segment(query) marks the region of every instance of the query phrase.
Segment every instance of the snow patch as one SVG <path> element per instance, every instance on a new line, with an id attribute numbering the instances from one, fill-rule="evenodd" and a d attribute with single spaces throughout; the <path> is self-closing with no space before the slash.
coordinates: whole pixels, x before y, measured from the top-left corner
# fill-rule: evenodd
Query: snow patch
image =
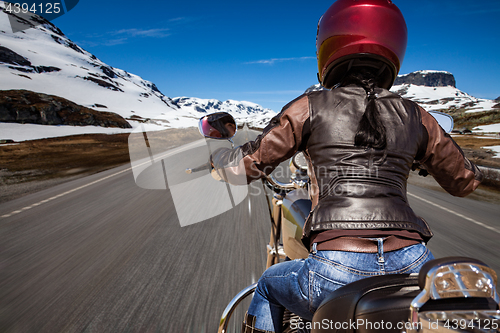
<path id="1" fill-rule="evenodd" d="M 54 137 L 84 134 L 95 134 L 102 133 L 109 134 L 130 133 L 133 129 L 105 128 L 98 126 L 67 126 L 63 125 L 59 126 L 28 124 L 6 123 L 0 123 L 0 139 L 11 139 L 18 142 L 20 141 L 33 140 Z"/>
<path id="2" fill-rule="evenodd" d="M 433 110 L 440 110 L 454 108 L 467 108 L 469 112 L 475 112 L 491 110 L 496 103 L 492 100 L 482 99 L 474 97 L 452 86 L 440 87 L 434 87 L 406 84 L 392 86 L 391 91 L 397 93 L 403 97 L 410 99 L 416 102 L 428 111 Z"/>
<path id="3" fill-rule="evenodd" d="M 486 149 L 493 150 L 495 152 L 495 156 L 492 157 L 496 158 L 500 158 L 500 146 L 487 146 L 485 147 L 481 147 L 482 149 Z"/>
<path id="4" fill-rule="evenodd" d="M 482 125 L 478 127 L 473 129 L 474 132 L 491 133 L 500 133 L 500 123 L 496 124 L 486 125 Z"/>
<path id="5" fill-rule="evenodd" d="M 402 77 L 406 76 L 410 74 L 416 73 L 425 75 L 430 74 L 438 73 L 443 74 L 453 74 L 447 71 L 435 70 L 420 70 L 411 73 L 398 75 L 398 77 Z"/>

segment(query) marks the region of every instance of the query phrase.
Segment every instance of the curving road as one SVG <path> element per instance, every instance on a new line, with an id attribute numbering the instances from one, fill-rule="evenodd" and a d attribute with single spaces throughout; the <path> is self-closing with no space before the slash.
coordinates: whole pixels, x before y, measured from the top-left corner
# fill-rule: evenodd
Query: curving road
<path id="1" fill-rule="evenodd" d="M 224 307 L 238 291 L 257 280 L 265 267 L 265 247 L 269 237 L 269 215 L 260 182 L 248 187 L 249 195 L 233 209 L 206 221 L 181 227 L 171 191 L 144 189 L 138 187 L 129 164 L 121 167 L 67 183 L 0 205 L 0 332 L 215 332 Z M 409 185 L 409 199 L 415 211 L 430 223 L 435 234 L 429 245 L 435 256 L 464 255 L 482 259 L 500 273 L 500 233 L 499 206 L 465 198 L 455 198 L 444 193 Z M 239 132 L 236 145 L 255 134 L 244 130 Z M 204 210 L 203 205 L 193 199 L 192 204 L 193 214 Z M 221 199 L 219 194 L 206 195 L 216 206 Z M 236 321 L 232 327 L 236 333 L 240 324 Z M 163 179 L 152 181 L 161 188 Z M 193 195 L 192 190 L 187 187 L 186 196 Z M 196 159 L 185 163 L 195 166 Z"/>

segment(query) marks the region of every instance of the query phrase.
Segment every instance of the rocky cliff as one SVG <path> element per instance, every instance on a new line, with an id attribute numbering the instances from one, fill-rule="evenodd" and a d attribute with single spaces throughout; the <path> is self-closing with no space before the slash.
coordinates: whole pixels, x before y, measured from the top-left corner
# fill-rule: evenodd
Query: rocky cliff
<path id="1" fill-rule="evenodd" d="M 90 125 L 97 126 L 108 127 L 131 128 L 130 124 L 122 117 L 115 113 L 110 112 L 98 111 L 78 105 L 66 99 L 56 96 L 50 95 L 24 90 L 8 90 L 4 91 L 0 91 L 0 122 L 7 122 L 24 123 L 48 125 L 61 125 L 84 126 Z"/>
<path id="2" fill-rule="evenodd" d="M 403 75 L 398 76 L 394 84 L 395 86 L 405 84 L 409 84 L 421 86 L 434 87 L 448 87 L 446 86 L 456 87 L 456 82 L 454 77 L 451 73 L 443 71 L 418 71 Z"/>

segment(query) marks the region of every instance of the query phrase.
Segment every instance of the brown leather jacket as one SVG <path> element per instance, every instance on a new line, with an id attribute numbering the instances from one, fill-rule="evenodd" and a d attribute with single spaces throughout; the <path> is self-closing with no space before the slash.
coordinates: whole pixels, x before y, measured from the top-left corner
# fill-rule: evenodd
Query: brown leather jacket
<path id="1" fill-rule="evenodd" d="M 474 191 L 482 179 L 482 175 L 476 166 L 468 160 L 453 139 L 442 130 L 433 117 L 415 103 L 383 89 L 376 89 L 377 101 L 382 119 L 386 127 L 387 148 L 383 150 L 361 148 L 354 145 L 354 137 L 367 102 L 367 95 L 361 87 L 350 86 L 327 91 L 316 91 L 301 96 L 284 107 L 256 139 L 232 150 L 220 150 L 213 153 L 212 160 L 217 169 L 231 164 L 235 167 L 226 170 L 226 174 L 246 172 L 247 182 L 263 177 L 268 174 L 281 162 L 289 158 L 298 151 L 304 151 L 310 165 L 312 211 L 304 228 L 304 235 L 307 239 L 311 233 L 334 229 L 391 229 L 417 231 L 426 242 L 433 235 L 424 219 L 417 217 L 409 205 L 406 194 L 406 184 L 412 164 L 416 161 L 423 165 L 445 190 L 456 196 L 465 196 Z M 230 181 L 231 175 L 225 177 Z M 241 168 L 236 167 L 239 161 Z"/>

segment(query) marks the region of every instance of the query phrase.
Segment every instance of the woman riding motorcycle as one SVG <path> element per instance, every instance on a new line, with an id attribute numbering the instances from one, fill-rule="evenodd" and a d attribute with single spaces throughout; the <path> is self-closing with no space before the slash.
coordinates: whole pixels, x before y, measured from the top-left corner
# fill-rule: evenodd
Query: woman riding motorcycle
<path id="1" fill-rule="evenodd" d="M 216 138 L 229 138 L 234 136 L 236 132 L 237 128 L 233 118 L 225 113 L 221 112 L 217 113 L 211 114 L 202 118 L 200 126 L 203 133 L 206 133 L 210 136 Z"/>
<path id="2" fill-rule="evenodd" d="M 422 265 L 433 257 L 425 245 L 433 235 L 426 221 L 416 215 L 410 207 L 406 195 L 406 185 L 410 170 L 415 161 L 424 166 L 445 190 L 456 196 L 464 196 L 472 192 L 480 183 L 482 176 L 477 167 L 466 158 L 461 150 L 429 114 L 415 103 L 389 91 L 399 71 L 406 47 L 407 37 L 406 25 L 400 10 L 389 0 L 338 0 L 325 12 L 318 25 L 317 40 L 318 78 L 324 87 L 333 89 L 306 93 L 285 106 L 256 139 L 234 149 L 219 149 L 211 155 L 215 170 L 226 169 L 219 174 L 226 180 L 233 178 L 230 174 L 244 171 L 248 182 L 261 178 L 268 174 L 281 162 L 289 158 L 298 151 L 303 151 L 308 160 L 311 185 L 312 209 L 304 227 L 303 242 L 311 250 L 308 259 L 288 261 L 274 265 L 266 270 L 260 279 L 243 326 L 243 332 L 280 332 L 284 308 L 310 321 L 314 312 L 327 295 L 341 286 L 366 277 L 385 274 L 418 272 Z M 234 168 L 239 164 L 245 168 Z"/>

